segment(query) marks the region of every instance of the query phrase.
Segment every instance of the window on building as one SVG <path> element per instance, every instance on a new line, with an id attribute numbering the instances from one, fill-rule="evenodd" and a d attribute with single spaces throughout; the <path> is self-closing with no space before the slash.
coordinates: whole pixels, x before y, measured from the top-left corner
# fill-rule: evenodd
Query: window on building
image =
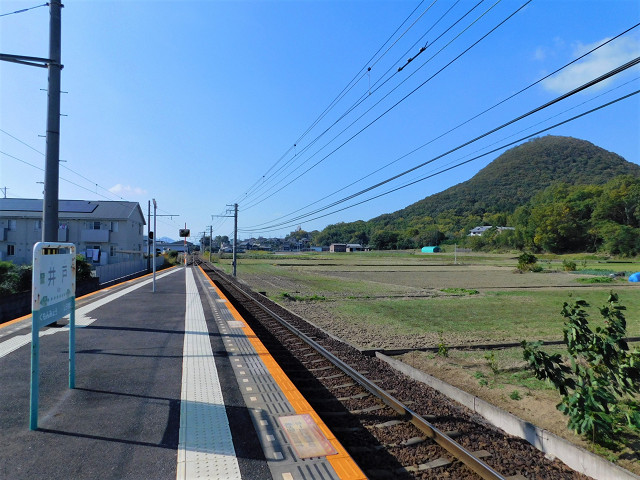
<path id="1" fill-rule="evenodd" d="M 9 219 L 8 222 L 8 230 L 13 231 L 15 231 L 17 228 L 17 221 L 14 219 Z"/>
<path id="2" fill-rule="evenodd" d="M 114 245 L 110 245 L 110 248 L 109 253 L 111 257 L 115 256 L 116 252 L 116 246 Z"/>
<path id="3" fill-rule="evenodd" d="M 40 219 L 36 220 L 35 221 L 34 226 L 34 230 L 41 230 L 42 228 L 42 220 Z"/>
<path id="4" fill-rule="evenodd" d="M 110 230 L 113 232 L 118 232 L 119 228 L 119 222 L 116 221 L 112 221 Z"/>
<path id="5" fill-rule="evenodd" d="M 94 221 L 93 224 L 93 229 L 98 230 L 102 229 L 101 228 L 101 222 L 99 221 Z"/>
<path id="6" fill-rule="evenodd" d="M 11 244 L 7 245 L 7 255 L 10 256 L 14 256 L 15 254 L 15 245 L 9 245 Z"/>

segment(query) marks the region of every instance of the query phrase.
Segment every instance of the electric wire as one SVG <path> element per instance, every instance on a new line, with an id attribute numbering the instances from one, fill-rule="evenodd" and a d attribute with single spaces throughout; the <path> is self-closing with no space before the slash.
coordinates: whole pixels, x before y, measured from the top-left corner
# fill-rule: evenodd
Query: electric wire
<path id="1" fill-rule="evenodd" d="M 357 118 L 307 159 L 302 165 L 318 154 L 358 121 L 383 101 L 398 88 L 406 82 L 424 66 L 424 64 L 407 77 L 371 107 Z M 368 95 L 364 94 L 350 107 L 337 120 L 321 133 L 297 155 L 301 155 L 308 150 L 339 122 L 369 97 Z M 485 1 L 481 0 L 476 4 L 438 36 L 429 46 L 434 45 L 441 38 Z M 496 3 L 461 32 L 451 41 L 425 62 L 425 64 L 429 62 L 444 50 L 448 46 L 487 13 L 495 7 L 501 0 Z M 268 178 L 265 180 L 269 180 L 285 169 L 296 160 L 295 156 L 282 166 Z M 375 93 L 393 78 L 399 72 L 395 71 L 393 75 L 386 80 L 379 86 L 373 90 L 372 94 Z M 285 179 L 298 169 L 300 165 L 276 184 L 270 187 L 267 191 L 271 191 Z M 265 187 L 266 181 L 265 182 L 252 193 L 256 193 Z M 391 69 L 400 61 L 398 60 L 392 64 Z M 246 196 L 243 201 L 247 201 L 250 196 Z M 405 51 L 401 58 L 407 55 Z M 444 17 L 442 17 L 435 23 L 437 23 Z M 445 14 L 449 12 L 450 8 Z M 388 69 L 385 76 L 389 71 Z"/>
<path id="2" fill-rule="evenodd" d="M 64 165 L 61 166 L 95 186 L 101 188 L 112 195 L 118 198 L 118 200 L 114 200 L 98 192 L 97 190 L 95 191 L 61 176 L 59 178 L 70 184 L 99 196 L 111 202 L 118 202 L 137 203 L 126 199 L 123 197 L 118 195 L 79 173 Z M 45 169 L 10 154 L 0 150 L 0 153 L 15 160 L 44 172 Z M 39 154 L 45 156 L 45 154 L 17 137 L 2 129 L 0 131 Z M 167 222 L 161 222 L 167 225 L 169 225 Z M 175 226 L 178 224 L 170 225 L 170 226 Z"/>
<path id="3" fill-rule="evenodd" d="M 129 201 L 118 195 L 94 181 L 77 172 L 69 167 L 61 163 L 60 166 L 65 169 L 85 180 L 91 184 L 104 190 L 120 200 Z M 42 152 L 25 142 L 6 131 L 0 128 L 0 132 L 3 133 L 27 147 L 46 158 L 46 154 Z M 111 199 L 107 200 L 115 201 Z"/>
<path id="4" fill-rule="evenodd" d="M 426 147 L 437 140 L 467 124 L 492 110 L 517 96 L 587 56 L 602 47 L 640 26 L 639 22 L 619 34 L 603 42 L 582 55 L 567 63 L 561 67 L 544 76 L 513 94 L 468 119 L 427 142 L 408 152 L 353 182 L 311 203 L 294 211 L 265 223 L 269 223 L 287 217 L 316 204 L 358 183 L 388 167 Z"/>
<path id="5" fill-rule="evenodd" d="M 421 178 L 368 198 L 358 202 L 309 219 L 308 221 L 316 220 L 354 207 L 392 193 L 441 174 L 471 162 L 509 147 L 540 134 L 568 123 L 607 107 L 640 93 L 640 89 L 626 95 L 575 116 L 546 128 L 537 131 L 482 154 Z M 279 227 L 283 227 L 295 225 L 299 222 L 293 220 L 281 225 L 277 224 L 268 226 L 269 230 Z M 244 232 L 251 232 L 262 231 L 264 229 L 254 230 L 248 229 L 238 229 Z"/>
<path id="6" fill-rule="evenodd" d="M 420 7 L 425 2 L 422 0 L 379 48 L 344 88 L 330 103 L 325 109 L 303 133 L 299 136 L 291 147 L 268 169 L 266 173 L 255 182 L 243 196 L 249 195 L 250 191 L 274 168 L 280 163 L 280 161 L 294 149 L 295 145 L 301 141 L 333 108 L 356 84 L 360 82 L 364 76 L 358 79 L 360 75 L 380 52 L 391 40 L 402 27 L 413 15 Z M 242 198 L 238 198 L 235 204 Z M 420 17 L 424 16 L 425 11 Z M 386 54 L 386 51 L 380 58 Z"/>
<path id="7" fill-rule="evenodd" d="M 316 210 L 289 220 L 296 221 L 319 212 L 325 209 L 332 207 L 361 195 L 410 173 L 424 166 L 442 158 L 494 133 L 557 103 L 618 74 L 636 65 L 640 64 L 640 56 L 568 92 L 509 121 L 455 147 L 441 154 L 402 172 L 357 192 Z"/>
<path id="8" fill-rule="evenodd" d="M 521 10 L 529 4 L 533 0 L 528 0 L 497 25 L 457 56 L 399 100 L 381 114 L 358 131 L 337 147 L 290 181 L 281 188 L 285 188 L 289 185 L 297 180 L 317 166 L 359 135 L 399 105 L 443 71 L 486 38 Z M 255 201 L 251 205 L 244 207 L 244 210 L 254 207 L 271 197 L 278 192 L 274 192 L 268 196 Z M 492 8 L 502 0 L 498 0 L 491 8 Z M 290 176 L 298 168 L 289 174 Z"/>
<path id="9" fill-rule="evenodd" d="M 304 147 L 297 155 L 300 156 L 308 150 L 345 117 L 366 100 L 370 97 L 365 93 L 353 104 L 335 121 L 322 132 L 311 142 Z M 328 142 L 321 148 L 309 157 L 303 164 L 307 162 L 325 148 L 390 95 L 394 91 L 411 78 L 418 71 L 416 70 L 393 89 Z M 294 156 L 269 177 L 265 179 L 262 184 L 249 194 L 244 197 L 243 202 L 248 200 L 252 194 L 257 193 L 266 186 L 266 182 L 276 176 L 296 160 L 296 156 Z M 432 42 L 428 46 L 434 45 L 440 39 L 481 4 L 485 1 L 481 0 L 451 25 Z M 438 23 L 444 18 L 458 2 L 451 6 L 415 44 L 410 48 L 412 48 Z M 374 94 L 400 72 L 396 71 L 379 86 L 369 93 Z M 385 73 L 382 78 L 388 74 L 400 60 L 397 60 Z M 431 60 L 448 46 L 450 42 L 437 53 L 424 63 L 426 64 Z M 283 179 L 271 187 L 266 191 L 271 191 L 285 179 Z M 481 16 L 456 37 L 457 38 L 472 25 L 479 20 Z M 285 178 L 289 176 L 301 166 L 299 166 Z M 406 51 L 400 58 L 406 57 Z M 376 86 L 380 79 L 373 85 Z M 250 208 L 254 205 L 251 205 L 245 208 Z M 486 13 L 494 7 L 491 7 Z"/>
<path id="10" fill-rule="evenodd" d="M 39 5 L 19 10 L 7 13 L 1 14 L 0 13 L 0 17 L 4 17 L 7 16 L 26 12 L 35 9 L 46 6 L 49 6 L 49 3 L 46 3 Z"/>

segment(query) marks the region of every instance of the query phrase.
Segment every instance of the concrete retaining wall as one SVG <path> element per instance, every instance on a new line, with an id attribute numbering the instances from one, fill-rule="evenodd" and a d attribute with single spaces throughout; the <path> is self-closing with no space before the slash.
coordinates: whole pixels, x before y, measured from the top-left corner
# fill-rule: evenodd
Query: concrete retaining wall
<path id="1" fill-rule="evenodd" d="M 549 432 L 519 418 L 514 415 L 491 404 L 404 363 L 377 352 L 376 356 L 397 370 L 414 379 L 428 385 L 480 415 L 493 425 L 512 435 L 526 440 L 538 449 L 547 454 L 560 460 L 574 470 L 589 476 L 597 480 L 640 480 L 640 477 Z"/>

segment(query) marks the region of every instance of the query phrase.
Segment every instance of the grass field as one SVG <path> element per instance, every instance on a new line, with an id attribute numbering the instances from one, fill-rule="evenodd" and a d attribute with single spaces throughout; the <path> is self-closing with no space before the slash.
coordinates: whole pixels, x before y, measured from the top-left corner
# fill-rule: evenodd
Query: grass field
<path id="1" fill-rule="evenodd" d="M 237 275 L 257 290 L 262 291 L 275 300 L 282 301 L 283 297 L 316 299 L 316 319 L 325 327 L 337 322 L 378 333 L 382 331 L 394 334 L 397 348 L 414 346 L 417 338 L 424 342 L 443 337 L 447 344 L 501 342 L 540 339 L 561 339 L 563 323 L 560 313 L 563 303 L 582 298 L 592 305 L 594 323 L 599 324 L 597 307 L 605 303 L 609 291 L 616 291 L 627 310 L 628 333 L 632 336 L 640 336 L 640 285 L 630 283 L 624 278 L 612 280 L 608 283 L 588 283 L 613 271 L 640 271 L 640 261 L 617 261 L 591 255 L 567 256 L 541 256 L 539 263 L 544 267 L 541 273 L 516 273 L 517 254 L 458 254 L 455 265 L 452 254 L 416 254 L 412 252 L 365 252 L 355 254 L 335 254 L 265 255 L 260 258 L 239 258 Z M 573 260 L 578 266 L 577 272 L 563 272 L 562 262 L 567 259 Z M 359 339 L 350 334 L 350 340 L 363 347 L 372 348 L 383 346 L 363 342 L 367 337 Z M 308 313 L 312 306 L 291 305 Z M 230 271 L 228 260 L 221 260 L 220 265 Z M 470 296 L 466 290 L 479 292 Z"/>

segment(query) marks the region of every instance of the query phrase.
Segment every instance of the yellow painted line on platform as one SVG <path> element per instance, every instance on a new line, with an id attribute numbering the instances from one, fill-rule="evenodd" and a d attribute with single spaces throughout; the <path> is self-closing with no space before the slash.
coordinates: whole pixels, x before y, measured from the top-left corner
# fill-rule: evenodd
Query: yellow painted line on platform
<path id="1" fill-rule="evenodd" d="M 250 327 L 246 326 L 242 329 L 266 367 L 297 414 L 309 414 L 339 454 L 326 456 L 327 461 L 331 464 L 339 478 L 346 480 L 358 480 L 367 478 L 331 431 L 324 423 L 270 354 L 262 343 L 257 337 Z M 198 267 L 220 297 L 226 301 L 227 307 L 236 320 L 246 322 L 224 294 L 205 273 L 202 267 Z"/>
<path id="2" fill-rule="evenodd" d="M 92 296 L 102 292 L 107 292 L 112 289 L 119 286 L 143 279 L 149 276 L 154 274 L 150 273 L 142 276 L 119 283 L 103 289 L 97 290 L 76 298 L 76 301 L 85 299 Z M 28 314 L 17 318 L 0 324 L 0 329 L 4 328 L 21 321 L 31 317 L 31 314 Z M 163 270 L 170 270 L 178 266 L 174 266 Z"/>

